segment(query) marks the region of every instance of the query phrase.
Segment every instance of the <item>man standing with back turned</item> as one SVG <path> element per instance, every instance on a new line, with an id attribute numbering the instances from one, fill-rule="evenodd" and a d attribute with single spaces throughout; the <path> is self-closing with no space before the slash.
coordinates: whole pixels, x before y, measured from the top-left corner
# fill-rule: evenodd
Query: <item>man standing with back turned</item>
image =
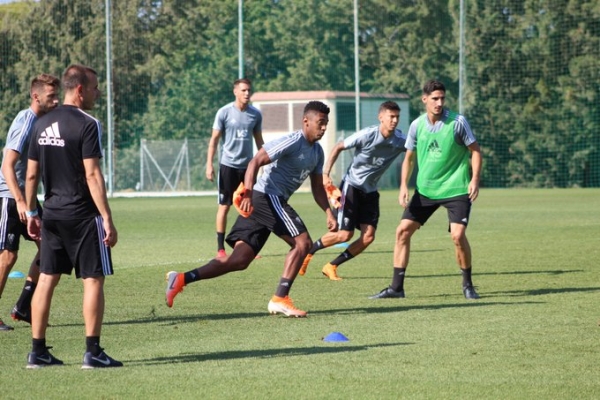
<path id="1" fill-rule="evenodd" d="M 209 141 L 206 168 L 206 176 L 210 181 L 214 180 L 213 160 L 218 146 L 219 138 L 223 139 L 219 161 L 218 184 L 218 208 L 216 218 L 216 228 L 218 249 L 217 258 L 226 256 L 224 244 L 227 221 L 227 215 L 232 204 L 233 193 L 244 180 L 244 176 L 249 163 L 253 156 L 253 150 L 252 137 L 259 151 L 263 145 L 262 130 L 262 115 L 258 109 L 249 104 L 252 91 L 251 80 L 244 78 L 234 81 L 233 90 L 235 101 L 224 106 L 217 112 L 213 126 L 212 135 Z"/>
<path id="2" fill-rule="evenodd" d="M 479 297 L 473 286 L 471 275 L 472 253 L 466 234 L 472 203 L 478 198 L 482 158 L 479 145 L 465 117 L 444 108 L 446 90 L 444 84 L 433 79 L 423 86 L 422 101 L 427 111 L 411 123 L 406 142 L 406 155 L 402 166 L 399 202 L 405 209 L 396 233 L 392 284 L 370 299 L 404 298 L 404 278 L 409 259 L 411 237 L 441 205 L 447 209 L 450 235 L 455 245 L 455 255 L 462 274 L 462 288 L 465 299 L 478 299 Z M 416 190 L 409 203 L 408 183 L 413 170 L 415 156 L 418 163 Z"/>
<path id="3" fill-rule="evenodd" d="M 26 181 L 26 191 L 28 231 L 33 238 L 41 238 L 41 256 L 40 277 L 32 301 L 32 350 L 28 355 L 27 368 L 37 368 L 64 364 L 49 352 L 46 343 L 46 331 L 53 292 L 63 274 L 71 274 L 74 269 L 77 278 L 83 279 L 83 315 L 85 324 L 86 344 L 82 368 L 87 369 L 122 366 L 122 363 L 109 357 L 100 346 L 100 337 L 105 305 L 104 292 L 105 276 L 113 274 L 110 248 L 117 244 L 117 232 L 113 223 L 105 188 L 105 182 L 100 168 L 101 148 L 101 127 L 99 121 L 83 111 L 92 109 L 100 94 L 96 70 L 80 65 L 71 65 L 63 72 L 62 83 L 65 98 L 63 105 L 39 119 L 35 126 L 30 147 Z M 37 189 L 40 175 L 44 184 L 43 225 L 35 209 Z"/>

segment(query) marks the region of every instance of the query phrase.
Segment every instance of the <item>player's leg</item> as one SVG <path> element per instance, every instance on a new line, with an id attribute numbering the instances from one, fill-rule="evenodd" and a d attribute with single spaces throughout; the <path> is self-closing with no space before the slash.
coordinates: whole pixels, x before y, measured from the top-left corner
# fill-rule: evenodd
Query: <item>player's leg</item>
<path id="1" fill-rule="evenodd" d="M 413 235 L 429 218 L 439 207 L 438 202 L 430 200 L 415 192 L 409 204 L 403 213 L 401 221 L 396 230 L 396 238 L 394 246 L 393 267 L 392 281 L 390 285 L 382 290 L 377 294 L 370 296 L 371 299 L 392 298 L 402 298 L 405 296 L 404 289 L 404 280 L 407 267 L 409 263 L 411 240 Z"/>
<path id="2" fill-rule="evenodd" d="M 462 279 L 462 287 L 463 293 L 466 299 L 473 300 L 480 298 L 473 285 L 471 276 L 472 268 L 472 254 L 470 244 L 466 235 L 466 231 L 470 215 L 471 203 L 467 195 L 456 198 L 454 198 L 443 205 L 447 208 L 450 227 L 450 235 L 455 247 L 455 255 L 457 263 L 461 271 Z"/>
<path id="3" fill-rule="evenodd" d="M 11 198 L 0 198 L 0 297 L 1 297 L 11 271 L 17 260 L 21 234 L 23 229 L 23 224 L 20 220 L 15 200 Z M 6 325 L 0 318 L 0 331 L 12 330 L 12 326 Z"/>
<path id="4" fill-rule="evenodd" d="M 239 185 L 243 181 L 245 173 L 245 169 L 238 169 L 229 167 L 224 165 L 220 165 L 217 182 L 218 182 L 218 208 L 216 218 L 217 247 L 218 247 L 217 257 L 226 257 L 225 244 L 225 236 L 227 225 L 227 219 L 229 211 L 233 202 L 233 194 Z"/>
<path id="5" fill-rule="evenodd" d="M 258 253 L 269 237 L 270 231 L 254 220 L 252 216 L 249 218 L 244 218 L 239 216 L 234 224 L 230 233 L 227 238 L 227 243 L 233 246 L 233 252 L 228 256 L 215 258 L 204 265 L 184 273 L 173 271 L 167 273 L 166 303 L 168 307 L 172 307 L 174 299 L 183 289 L 188 284 L 201 280 L 212 279 L 231 272 L 240 271 L 245 270 L 255 258 Z"/>
<path id="6" fill-rule="evenodd" d="M 69 228 L 69 233 L 61 232 L 70 258 L 78 261 L 75 267 L 76 276 L 83 280 L 83 313 L 85 328 L 85 336 L 86 350 L 83 358 L 82 369 L 88 369 L 114 367 L 121 367 L 123 363 L 112 358 L 106 354 L 100 344 L 102 326 L 105 309 L 105 299 L 104 286 L 106 277 L 114 274 L 110 248 L 103 244 L 105 232 L 102 218 L 99 216 L 79 222 L 73 221 L 65 222 L 63 226 Z M 76 237 L 70 232 L 76 233 Z"/>
<path id="7" fill-rule="evenodd" d="M 15 320 L 19 320 L 24 322 L 31 323 L 31 300 L 36 288 L 40 273 L 40 267 L 39 269 L 40 261 L 39 242 L 35 241 L 36 245 L 39 248 L 30 265 L 28 274 L 20 296 L 17 301 L 11 312 L 11 317 Z"/>
<path id="8" fill-rule="evenodd" d="M 48 366 L 63 365 L 62 361 L 54 357 L 48 350 L 49 348 L 46 343 L 46 333 L 53 294 L 56 287 L 61 277 L 61 273 L 46 273 L 42 272 L 39 278 L 37 287 L 33 295 L 31 303 L 32 307 L 31 314 L 32 342 L 32 350 L 28 355 L 28 361 L 27 368 L 38 368 Z"/>
<path id="9" fill-rule="evenodd" d="M 351 244 L 348 248 L 332 261 L 323 267 L 322 273 L 331 280 L 342 280 L 337 274 L 337 268 L 342 264 L 357 256 L 367 248 L 375 239 L 375 234 L 380 216 L 379 199 L 379 192 L 366 193 L 357 189 L 353 189 L 353 212 L 355 223 L 359 226 L 361 233 L 359 238 Z"/>
<path id="10" fill-rule="evenodd" d="M 290 245 L 290 250 L 286 256 L 282 274 L 274 295 L 269 302 L 268 307 L 268 311 L 272 314 L 281 313 L 289 317 L 304 317 L 308 314 L 304 311 L 296 308 L 289 294 L 294 281 L 308 252 L 311 247 L 312 241 L 304 223 L 296 212 L 284 199 L 277 196 L 266 196 L 264 200 L 268 200 L 270 204 L 269 209 L 272 220 L 271 226 L 265 221 L 265 225 L 270 227 L 276 235 Z M 255 202 L 255 213 L 257 209 Z"/>
<path id="11" fill-rule="evenodd" d="M 304 275 L 313 256 L 319 250 L 349 241 L 353 237 L 357 224 L 359 201 L 358 195 L 359 191 L 352 186 L 342 181 L 340 187 L 342 191 L 342 195 L 340 201 L 341 205 L 335 212 L 338 223 L 338 230 L 335 232 L 328 232 L 319 239 L 313 243 L 309 252 L 303 261 L 299 274 Z"/>

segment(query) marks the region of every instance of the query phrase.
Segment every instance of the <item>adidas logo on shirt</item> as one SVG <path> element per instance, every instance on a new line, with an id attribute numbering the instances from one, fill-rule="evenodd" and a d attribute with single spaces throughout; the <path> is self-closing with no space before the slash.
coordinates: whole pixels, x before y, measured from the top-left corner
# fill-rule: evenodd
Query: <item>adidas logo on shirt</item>
<path id="1" fill-rule="evenodd" d="M 41 134 L 38 140 L 38 145 L 48 145 L 52 146 L 65 147 L 65 142 L 61 138 L 57 121 L 50 126 L 45 129 Z"/>

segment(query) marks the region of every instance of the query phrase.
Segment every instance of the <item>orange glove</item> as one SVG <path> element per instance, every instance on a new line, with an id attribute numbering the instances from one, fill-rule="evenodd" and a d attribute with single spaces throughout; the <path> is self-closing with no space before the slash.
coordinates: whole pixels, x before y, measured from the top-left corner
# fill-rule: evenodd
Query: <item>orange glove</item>
<path id="1" fill-rule="evenodd" d="M 325 186 L 325 190 L 327 194 L 328 199 L 331 206 L 336 209 L 340 207 L 341 207 L 341 202 L 340 204 L 341 196 L 341 192 L 335 185 L 331 184 Z"/>
<path id="2" fill-rule="evenodd" d="M 242 181 L 236 190 L 233 195 L 233 204 L 236 209 L 242 217 L 247 218 L 251 215 L 253 209 L 252 206 L 249 212 L 247 212 L 242 210 L 241 207 L 241 203 L 245 193 L 245 188 L 243 183 Z"/>

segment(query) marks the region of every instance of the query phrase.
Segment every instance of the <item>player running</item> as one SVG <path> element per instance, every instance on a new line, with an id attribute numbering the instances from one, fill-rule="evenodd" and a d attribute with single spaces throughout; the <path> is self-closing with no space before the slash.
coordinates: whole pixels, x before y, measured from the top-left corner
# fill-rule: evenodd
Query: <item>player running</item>
<path id="1" fill-rule="evenodd" d="M 310 176 L 312 193 L 317 204 L 326 214 L 328 230 L 337 230 L 337 223 L 331 210 L 323 184 L 323 171 L 324 155 L 322 147 L 316 142 L 324 136 L 328 123 L 329 108 L 323 102 L 311 101 L 304 108 L 302 129 L 265 144 L 253 158 L 249 165 L 244 179 L 245 191 L 240 206 L 243 212 L 252 212 L 248 218 L 239 215 L 226 240 L 233 249 L 231 255 L 224 257 L 217 257 L 201 267 L 182 273 L 172 271 L 167 274 L 166 303 L 168 307 L 172 307 L 174 299 L 186 285 L 196 281 L 215 278 L 231 272 L 245 270 L 262 248 L 272 231 L 291 247 L 285 259 L 283 272 L 274 295 L 268 303 L 268 311 L 272 314 L 280 313 L 290 317 L 305 317 L 307 312 L 296 308 L 289 294 L 302 262 L 309 250 L 312 242 L 304 222 L 296 212 L 288 203 L 290 197 L 309 176 Z M 260 179 L 256 182 L 257 171 L 261 166 L 266 166 Z"/>
<path id="2" fill-rule="evenodd" d="M 401 108 L 394 101 L 386 101 L 380 105 L 378 113 L 380 124 L 368 127 L 352 135 L 340 142 L 332 149 L 324 170 L 324 184 L 327 186 L 332 184 L 329 173 L 342 150 L 355 149 L 354 158 L 345 175 L 340 186 L 342 194 L 337 215 L 339 230 L 335 232 L 328 232 L 315 242 L 303 262 L 299 274 L 304 275 L 311 259 L 317 251 L 352 239 L 355 229 L 360 229 L 360 237 L 356 240 L 342 253 L 322 268 L 322 274 L 334 281 L 341 280 L 337 273 L 337 267 L 362 253 L 374 240 L 380 214 L 378 184 L 381 177 L 404 150 L 406 136 L 397 128 Z"/>

